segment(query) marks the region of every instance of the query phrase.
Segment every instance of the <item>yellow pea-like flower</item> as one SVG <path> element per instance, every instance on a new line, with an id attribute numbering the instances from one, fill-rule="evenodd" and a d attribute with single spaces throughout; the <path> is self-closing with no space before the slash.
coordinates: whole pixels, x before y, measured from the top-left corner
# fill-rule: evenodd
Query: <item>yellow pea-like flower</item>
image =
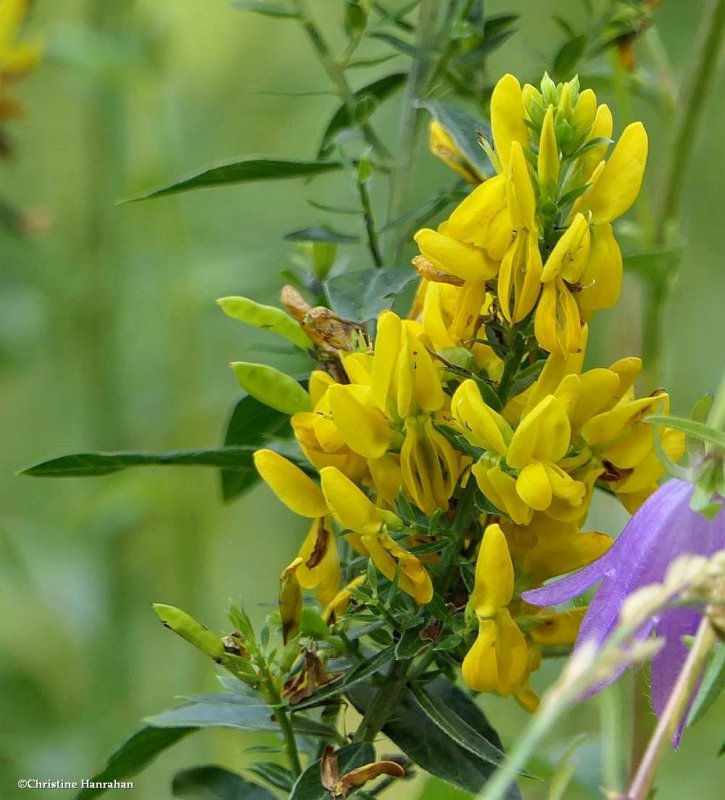
<path id="1" fill-rule="evenodd" d="M 528 147 L 529 133 L 525 121 L 526 116 L 520 83 L 513 75 L 507 74 L 498 81 L 493 91 L 491 99 L 491 125 L 496 153 L 501 163 L 502 171 L 507 171 L 511 153 L 511 145 L 515 143 Z"/>
<path id="2" fill-rule="evenodd" d="M 538 177 L 540 185 L 551 195 L 555 189 L 559 178 L 560 162 L 559 153 L 554 122 L 554 108 L 550 105 L 544 117 L 539 144 L 538 163 Z"/>
<path id="3" fill-rule="evenodd" d="M 368 387 L 335 384 L 329 388 L 329 401 L 335 425 L 344 441 L 352 450 L 366 458 L 379 459 L 388 449 L 394 438 L 394 433 L 386 417 L 374 403 Z"/>
<path id="4" fill-rule="evenodd" d="M 420 605 L 424 605 L 430 602 L 434 592 L 431 579 L 425 567 L 417 557 L 406 550 L 396 542 L 385 531 L 376 534 L 364 535 L 362 541 L 377 569 L 389 580 L 394 580 L 397 574 L 399 587 L 413 598 Z"/>
<path id="5" fill-rule="evenodd" d="M 565 455 L 569 447 L 571 435 L 571 427 L 570 422 L 561 404 L 555 396 L 551 395 L 542 400 L 522 421 L 514 433 L 505 459 L 510 467 L 521 469 L 533 461 L 557 462 Z"/>
<path id="6" fill-rule="evenodd" d="M 607 222 L 592 226 L 588 259 L 579 278 L 581 289 L 576 299 L 582 314 L 587 318 L 594 311 L 608 308 L 615 304 L 619 297 L 622 283 L 623 267 L 622 255 L 611 225 Z"/>
<path id="7" fill-rule="evenodd" d="M 536 337 L 540 345 L 550 353 L 556 353 L 565 357 L 578 352 L 582 348 L 583 334 L 579 308 L 571 292 L 561 277 L 556 278 L 544 284 L 534 318 L 534 328 Z"/>
<path id="8" fill-rule="evenodd" d="M 629 124 L 623 132 L 605 165 L 593 184 L 592 188 L 577 201 L 574 212 L 590 213 L 593 223 L 598 224 L 611 222 L 625 213 L 635 201 L 641 186 L 648 152 L 648 136 L 641 122 Z"/>
<path id="9" fill-rule="evenodd" d="M 511 428 L 503 417 L 484 403 L 477 385 L 472 379 L 466 379 L 456 390 L 451 401 L 451 412 L 471 443 L 488 451 L 501 455 L 506 452 L 507 444 L 512 435 Z"/>
<path id="10" fill-rule="evenodd" d="M 564 278 L 568 283 L 573 284 L 579 282 L 590 255 L 590 235 L 589 226 L 583 214 L 579 213 L 556 244 L 546 261 L 541 276 L 542 282 L 547 282 L 558 276 Z"/>
<path id="11" fill-rule="evenodd" d="M 516 240 L 508 250 L 501 263 L 498 282 L 498 293 L 502 313 L 510 323 L 515 324 L 524 319 L 535 306 L 541 291 L 542 260 L 537 234 L 521 230 L 518 234 Z"/>
<path id="12" fill-rule="evenodd" d="M 330 528 L 327 518 L 322 517 L 314 521 L 299 551 L 299 557 L 303 562 L 296 568 L 296 577 L 299 584 L 303 589 L 317 589 L 317 599 L 323 604 L 329 604 L 337 593 L 339 588 L 341 572 L 336 540 L 334 534 Z"/>
<path id="13" fill-rule="evenodd" d="M 327 505 L 322 492 L 315 482 L 298 467 L 277 452 L 267 449 L 259 449 L 253 456 L 256 469 L 280 500 L 290 509 L 301 516 L 313 518 L 321 517 L 327 513 Z"/>
<path id="14" fill-rule="evenodd" d="M 498 524 L 490 524 L 485 530 L 478 554 L 476 563 L 474 587 L 469 601 L 471 606 L 479 617 L 484 618 L 493 617 L 501 607 L 506 606 L 511 602 L 514 586 L 514 571 L 505 535 Z"/>
<path id="15" fill-rule="evenodd" d="M 480 248 L 465 243 L 446 234 L 426 228 L 418 231 L 414 237 L 422 255 L 438 269 L 459 277 L 464 280 L 475 280 L 488 279 L 495 276 L 498 265 Z"/>
<path id="16" fill-rule="evenodd" d="M 339 470 L 333 467 L 325 467 L 320 471 L 322 490 L 327 506 L 333 515 L 344 528 L 361 533 L 367 533 L 376 532 L 388 521 L 381 510 L 348 478 Z"/>
<path id="17" fill-rule="evenodd" d="M 557 612 L 542 609 L 536 616 L 536 622 L 529 632 L 530 637 L 536 644 L 554 646 L 572 645 L 576 640 L 582 620 L 587 610 L 586 606 L 573 609 Z"/>
<path id="18" fill-rule="evenodd" d="M 480 183 L 482 177 L 464 155 L 451 136 L 437 120 L 431 120 L 429 127 L 429 147 L 432 153 L 440 159 L 448 166 L 470 183 Z"/>
<path id="19" fill-rule="evenodd" d="M 509 165 L 506 173 L 507 177 L 507 197 L 509 211 L 514 228 L 519 231 L 523 229 L 533 233 L 537 231 L 536 212 L 536 199 L 527 161 L 520 142 L 513 142 L 511 146 Z"/>
<path id="20" fill-rule="evenodd" d="M 467 685 L 475 691 L 484 692 L 496 691 L 504 696 L 512 693 L 525 676 L 528 662 L 528 649 L 525 638 L 509 613 L 508 609 L 501 609 L 495 619 L 480 619 L 478 637 L 464 659 L 462 666 L 462 676 Z"/>

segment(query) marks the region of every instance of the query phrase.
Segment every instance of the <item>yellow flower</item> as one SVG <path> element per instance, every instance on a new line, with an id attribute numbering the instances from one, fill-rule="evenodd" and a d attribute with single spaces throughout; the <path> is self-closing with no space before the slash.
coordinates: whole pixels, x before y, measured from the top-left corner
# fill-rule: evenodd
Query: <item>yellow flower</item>
<path id="1" fill-rule="evenodd" d="M 528 660 L 528 650 L 525 639 L 506 606 L 512 601 L 514 583 L 514 572 L 505 537 L 500 527 L 494 523 L 486 528 L 477 558 L 474 588 L 469 602 L 478 617 L 478 632 L 476 640 L 464 659 L 462 666 L 463 677 L 468 686 L 477 691 L 496 691 L 504 695 L 510 695 L 525 677 Z"/>
<path id="2" fill-rule="evenodd" d="M 439 158 L 448 166 L 470 183 L 479 183 L 483 178 L 466 158 L 451 136 L 437 120 L 431 120 L 429 127 L 429 147 L 432 153 Z"/>

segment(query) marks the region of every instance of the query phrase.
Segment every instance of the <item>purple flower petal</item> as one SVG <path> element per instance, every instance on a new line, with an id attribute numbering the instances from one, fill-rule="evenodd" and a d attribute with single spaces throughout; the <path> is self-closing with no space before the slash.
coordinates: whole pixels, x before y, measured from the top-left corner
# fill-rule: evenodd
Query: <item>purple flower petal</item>
<path id="1" fill-rule="evenodd" d="M 666 640 L 663 648 L 652 661 L 651 669 L 652 703 L 657 715 L 661 716 L 674 687 L 678 676 L 687 658 L 689 650 L 682 641 L 683 636 L 695 634 L 702 617 L 695 609 L 681 608 L 666 611 L 657 625 L 657 634 Z M 674 748 L 678 746 L 683 728 L 696 693 L 692 697 L 672 741 Z"/>

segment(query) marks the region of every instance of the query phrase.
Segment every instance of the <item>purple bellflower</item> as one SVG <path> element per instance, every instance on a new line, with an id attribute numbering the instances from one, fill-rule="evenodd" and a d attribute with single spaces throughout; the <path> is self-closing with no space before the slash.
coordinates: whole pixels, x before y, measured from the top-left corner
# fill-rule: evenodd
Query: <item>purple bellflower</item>
<path id="1" fill-rule="evenodd" d="M 718 513 L 714 519 L 708 519 L 690 509 L 693 486 L 685 481 L 672 479 L 659 488 L 637 511 L 607 553 L 594 563 L 580 571 L 543 587 L 525 592 L 521 595 L 527 602 L 541 606 L 555 605 L 576 598 L 600 580 L 600 586 L 589 606 L 580 628 L 576 648 L 588 640 L 602 645 L 617 625 L 622 605 L 627 596 L 642 586 L 662 582 L 669 564 L 681 554 L 709 556 L 725 548 L 725 513 Z M 637 634 L 637 639 L 644 639 L 653 631 L 665 640 L 664 646 L 653 659 L 651 669 L 652 702 L 657 715 L 662 713 L 689 651 L 682 640 L 683 636 L 695 634 L 702 615 L 691 608 L 671 608 L 651 619 Z M 681 730 L 672 742 L 677 747 Z M 619 676 L 621 671 L 607 682 L 611 682 Z"/>

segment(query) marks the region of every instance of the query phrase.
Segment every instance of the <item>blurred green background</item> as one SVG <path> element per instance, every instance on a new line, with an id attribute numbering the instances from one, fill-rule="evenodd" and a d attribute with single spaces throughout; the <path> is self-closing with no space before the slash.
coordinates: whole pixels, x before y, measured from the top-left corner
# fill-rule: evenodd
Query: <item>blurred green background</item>
<path id="1" fill-rule="evenodd" d="M 26 105 L 26 118 L 10 127 L 17 155 L 0 166 L 0 194 L 41 223 L 31 236 L 0 232 L 0 407 L 3 435 L 0 474 L 0 798 L 13 797 L 19 777 L 79 779 L 92 776 L 113 746 L 136 726 L 140 718 L 172 704 L 177 697 L 215 688 L 213 670 L 205 659 L 161 627 L 149 607 L 153 600 L 181 606 L 212 627 L 224 628 L 226 602 L 241 595 L 258 619 L 275 594 L 278 574 L 296 550 L 303 526 L 261 487 L 230 507 L 221 505 L 215 473 L 201 469 L 136 470 L 103 479 L 44 481 L 14 476 L 16 470 L 60 453 L 99 449 L 158 450 L 215 445 L 237 392 L 228 361 L 266 359 L 295 370 L 292 357 L 268 351 L 265 338 L 254 337 L 219 312 L 214 298 L 238 293 L 273 302 L 294 249 L 281 236 L 294 229 L 334 219 L 308 206 L 306 198 L 353 205 L 353 188 L 344 177 L 213 190 L 147 203 L 117 206 L 115 201 L 215 161 L 248 153 L 309 158 L 336 102 L 330 95 L 282 96 L 272 92 L 325 92 L 329 83 L 296 25 L 238 12 L 222 0 L 38 0 L 27 34 L 43 35 L 47 50 L 39 70 L 13 91 Z M 675 412 L 685 412 L 699 395 L 716 387 L 722 365 L 725 227 L 721 222 L 725 160 L 722 144 L 725 81 L 721 72 L 707 100 L 702 136 L 693 142 L 682 221 L 686 242 L 683 267 L 665 308 L 665 366 L 654 382 L 669 387 Z M 520 31 L 491 61 L 492 78 L 508 70 L 529 78 L 543 69 L 561 38 L 551 14 L 582 21 L 580 1 L 489 1 L 488 12 L 521 11 Z M 658 800 L 717 797 L 722 703 L 666 760 Z M 595 797 L 603 780 L 599 714 L 631 708 L 627 681 L 573 711 L 541 758 L 555 760 L 575 732 L 589 732 L 576 754 L 578 785 L 566 797 Z M 108 795 L 151 800 L 168 796 L 169 777 L 180 767 L 213 762 L 241 769 L 252 759 L 242 751 L 251 741 L 231 732 L 203 731 L 183 742 L 138 777 L 135 791 Z M 640 352 L 638 287 L 630 280 L 618 309 L 601 315 L 593 325 L 592 362 Z M 703 1 L 668 1 L 657 12 L 659 32 L 678 76 L 689 54 Z M 647 122 L 651 139 L 649 189 L 655 193 L 670 132 L 667 115 L 634 98 L 634 114 Z M 527 719 L 511 701 L 482 700 L 508 742 Z M 444 168 L 423 152 L 417 194 L 421 199 L 446 178 Z M 454 798 L 445 786 L 416 784 L 391 793 L 397 797 Z M 386 141 L 395 142 L 397 101 L 391 101 L 376 117 Z M 604 503 L 595 511 L 595 523 L 615 533 L 625 518 Z M 339 25 L 337 1 L 315 3 L 331 32 Z M 629 112 L 605 93 L 621 130 Z M 392 70 L 388 64 L 358 76 L 361 83 Z M 627 741 L 626 723 L 604 734 Z M 545 797 L 543 787 L 529 784 L 526 798 Z M 541 687 L 551 678 L 552 669 L 537 676 Z M 353 247 L 350 264 L 362 258 Z"/>

